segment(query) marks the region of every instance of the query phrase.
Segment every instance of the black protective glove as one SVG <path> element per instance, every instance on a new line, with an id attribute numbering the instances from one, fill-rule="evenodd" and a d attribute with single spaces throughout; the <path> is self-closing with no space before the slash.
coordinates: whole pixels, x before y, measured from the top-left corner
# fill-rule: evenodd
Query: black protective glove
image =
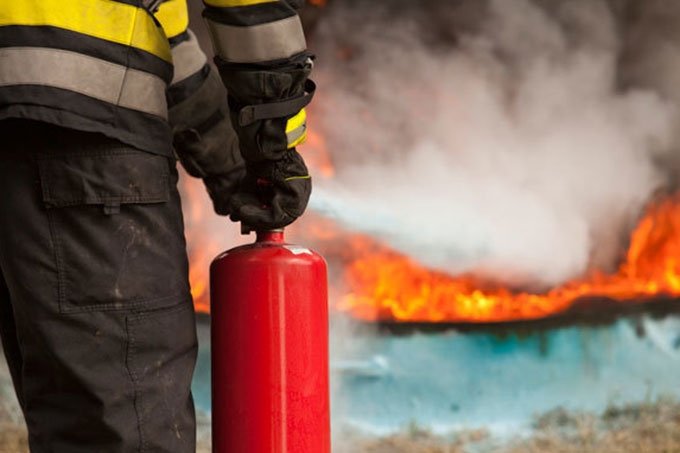
<path id="1" fill-rule="evenodd" d="M 246 175 L 238 192 L 230 199 L 231 213 L 230 218 L 235 221 L 241 221 L 249 227 L 258 230 L 265 230 L 285 227 L 302 215 L 308 203 L 312 187 L 311 178 L 308 174 L 307 168 L 301 156 L 293 148 L 285 153 L 279 161 L 266 161 L 248 166 Z"/>
<path id="2" fill-rule="evenodd" d="M 207 65 L 204 69 L 206 77 L 199 89 L 184 100 L 170 108 L 170 121 L 173 127 L 173 139 L 176 155 L 188 173 L 195 177 L 202 178 L 217 214 L 226 215 L 230 213 L 229 199 L 236 191 L 245 174 L 245 164 L 240 154 L 237 136 L 231 125 L 228 115 L 227 101 L 225 88 L 216 73 Z"/>
<path id="3" fill-rule="evenodd" d="M 216 59 L 220 73 L 229 93 L 229 101 L 232 123 L 239 137 L 241 154 L 246 162 L 247 174 L 237 193 L 231 199 L 231 218 L 255 229 L 274 229 L 287 226 L 302 215 L 307 206 L 311 192 L 311 179 L 303 160 L 289 141 L 293 139 L 286 133 L 287 122 L 311 101 L 315 86 L 308 78 L 312 68 L 311 55 L 304 53 L 279 66 L 267 66 L 232 64 Z"/>
<path id="4" fill-rule="evenodd" d="M 230 198 L 238 189 L 240 184 L 246 173 L 245 166 L 239 152 L 237 140 L 228 140 L 234 136 L 233 131 L 227 132 L 231 127 L 227 118 L 221 118 L 219 122 L 203 133 L 195 129 L 185 129 L 174 133 L 174 145 L 178 158 L 189 174 L 202 179 L 213 204 L 215 212 L 220 215 L 230 215 Z"/>

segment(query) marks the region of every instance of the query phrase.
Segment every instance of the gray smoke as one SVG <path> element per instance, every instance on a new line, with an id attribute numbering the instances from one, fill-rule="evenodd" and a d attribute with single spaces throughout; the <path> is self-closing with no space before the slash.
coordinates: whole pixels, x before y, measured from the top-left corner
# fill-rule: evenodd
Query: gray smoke
<path id="1" fill-rule="evenodd" d="M 629 234 L 650 196 L 669 182 L 669 165 L 658 165 L 672 160 L 676 106 L 636 62 L 643 59 L 651 67 L 649 52 L 627 46 L 629 33 L 645 36 L 624 12 L 630 10 L 625 1 L 576 0 L 566 1 L 495 0 L 378 2 L 338 0 L 320 23 L 313 44 L 320 57 L 316 72 L 321 88 L 312 127 L 323 131 L 332 151 L 338 173 L 335 179 L 317 182 L 311 207 L 333 217 L 351 229 L 368 233 L 429 266 L 451 273 L 470 272 L 498 282 L 537 289 L 557 284 L 595 268 L 610 270 L 617 265 Z M 652 19 L 645 26 L 653 33 Z"/>

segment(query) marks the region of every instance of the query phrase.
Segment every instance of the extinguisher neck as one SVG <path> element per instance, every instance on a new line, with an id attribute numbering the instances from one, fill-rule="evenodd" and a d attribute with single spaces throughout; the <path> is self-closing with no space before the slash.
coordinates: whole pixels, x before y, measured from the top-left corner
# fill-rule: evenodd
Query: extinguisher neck
<path id="1" fill-rule="evenodd" d="M 256 233 L 257 237 L 256 242 L 260 243 L 264 242 L 268 242 L 283 243 L 284 241 L 284 229 L 278 229 L 276 230 L 271 230 L 257 231 Z"/>

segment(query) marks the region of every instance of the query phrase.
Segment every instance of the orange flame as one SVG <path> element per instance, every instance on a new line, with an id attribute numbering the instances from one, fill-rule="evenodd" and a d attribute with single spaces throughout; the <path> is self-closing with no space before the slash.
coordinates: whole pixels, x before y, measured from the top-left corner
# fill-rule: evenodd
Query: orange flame
<path id="1" fill-rule="evenodd" d="M 583 279 L 569 282 L 544 294 L 515 293 L 506 288 L 489 288 L 472 276 L 453 277 L 426 269 L 410 258 L 374 245 L 369 247 L 347 268 L 346 277 L 350 291 L 339 303 L 337 308 L 363 320 L 386 320 L 400 322 L 497 322 L 543 318 L 564 311 L 578 299 L 588 296 L 610 298 L 624 303 L 659 295 L 680 296 L 680 196 L 677 195 L 651 205 L 632 235 L 626 259 L 615 274 L 611 275 L 595 272 Z"/>
<path id="2" fill-rule="evenodd" d="M 191 292 L 197 312 L 209 312 L 209 284 L 208 267 L 212 258 L 216 255 L 218 246 L 212 239 L 210 235 L 205 234 L 199 226 L 205 222 L 208 215 L 214 215 L 210 206 L 205 201 L 206 196 L 203 184 L 198 180 L 188 176 L 182 171 L 181 186 L 183 198 L 189 202 L 184 202 L 185 235 L 187 239 L 189 260 L 189 279 L 191 286 Z"/>
<path id="3" fill-rule="evenodd" d="M 632 234 L 625 260 L 614 275 L 596 271 L 583 278 L 566 283 L 543 294 L 515 292 L 508 288 L 491 285 L 470 275 L 453 276 L 427 269 L 412 258 L 400 254 L 365 236 L 345 232 L 331 221 L 308 214 L 290 230 L 293 234 L 298 233 L 305 243 L 314 243 L 331 262 L 332 267 L 340 265 L 342 271 L 331 289 L 337 295 L 335 309 L 365 321 L 422 322 L 457 322 L 480 323 L 538 319 L 564 312 L 579 299 L 586 297 L 606 297 L 626 304 L 661 295 L 680 296 L 680 193 L 650 205 L 639 224 Z M 220 251 L 220 246 L 202 227 L 208 217 L 214 215 L 209 204 L 205 203 L 205 191 L 200 181 L 192 178 L 182 178 L 183 197 L 189 200 L 185 212 L 186 230 L 190 261 L 190 281 L 197 310 L 209 313 L 208 267 L 211 259 Z M 329 178 L 334 176 L 334 167 L 324 136 L 311 130 L 302 152 L 316 177 Z"/>

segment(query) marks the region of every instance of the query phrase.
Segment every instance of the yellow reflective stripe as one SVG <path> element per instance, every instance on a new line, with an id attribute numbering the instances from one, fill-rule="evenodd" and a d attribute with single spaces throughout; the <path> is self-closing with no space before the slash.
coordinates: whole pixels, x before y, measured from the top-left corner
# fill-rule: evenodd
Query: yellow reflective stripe
<path id="1" fill-rule="evenodd" d="M 307 137 L 307 133 L 306 128 L 305 126 L 302 130 L 302 134 L 296 139 L 290 143 L 288 144 L 287 148 L 290 149 L 298 146 L 302 144 L 306 141 Z"/>
<path id="2" fill-rule="evenodd" d="M 110 0 L 2 0 L 0 11 L 0 26 L 20 25 L 27 26 L 52 26 L 123 45 L 127 45 L 150 53 L 170 62 L 171 54 L 168 42 L 163 32 L 156 24 L 148 12 L 141 8 Z"/>
<path id="3" fill-rule="evenodd" d="M 168 38 L 173 38 L 183 33 L 187 30 L 189 23 L 189 15 L 186 0 L 168 0 L 163 3 L 155 14 L 156 17 L 161 24 Z"/>
<path id="4" fill-rule="evenodd" d="M 307 117 L 305 108 L 303 109 L 294 116 L 287 121 L 286 129 L 286 133 L 289 133 L 298 128 L 302 126 L 306 123 L 306 119 Z"/>
<path id="5" fill-rule="evenodd" d="M 0 87 L 25 85 L 45 86 L 74 92 L 114 105 L 146 113 L 167 119 L 166 84 L 162 79 L 152 74 L 132 69 L 96 58 L 75 52 L 58 49 L 31 47 L 0 48 Z"/>
<path id="6" fill-rule="evenodd" d="M 307 139 L 306 126 L 306 121 L 307 115 L 305 109 L 301 109 L 300 112 L 288 120 L 286 126 L 286 130 L 288 145 L 289 149 L 297 146 L 303 143 Z"/>
<path id="7" fill-rule="evenodd" d="M 266 3 L 274 3 L 280 0 L 205 0 L 204 3 L 209 6 L 218 7 L 238 7 L 256 5 Z"/>
<path id="8" fill-rule="evenodd" d="M 307 175 L 303 176 L 295 176 L 286 178 L 283 180 L 287 182 L 289 181 L 300 180 L 304 180 L 311 179 L 311 175 Z"/>

